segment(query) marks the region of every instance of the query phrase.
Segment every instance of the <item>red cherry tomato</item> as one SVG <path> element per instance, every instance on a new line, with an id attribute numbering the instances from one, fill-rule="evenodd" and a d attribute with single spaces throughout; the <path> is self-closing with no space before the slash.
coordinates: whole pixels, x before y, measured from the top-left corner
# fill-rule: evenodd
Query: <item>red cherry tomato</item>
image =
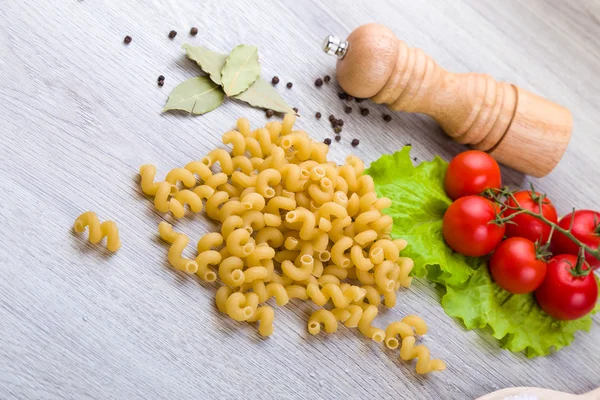
<path id="1" fill-rule="evenodd" d="M 554 257 L 548 261 L 546 277 L 543 283 L 535 292 L 535 296 L 538 303 L 543 310 L 555 319 L 564 320 L 572 320 L 580 318 L 589 313 L 595 306 L 598 296 L 598 288 L 593 273 L 583 276 L 575 276 L 572 271 L 577 262 L 577 256 L 562 254 Z M 586 262 L 582 269 L 586 271 L 589 267 Z"/>
<path id="2" fill-rule="evenodd" d="M 470 150 L 459 154 L 450 161 L 445 177 L 444 187 L 447 194 L 453 200 L 470 195 L 477 195 L 489 188 L 501 188 L 501 173 L 497 162 L 487 153 L 477 150 Z"/>
<path id="3" fill-rule="evenodd" d="M 542 283 L 546 274 L 546 264 L 544 260 L 537 258 L 536 246 L 531 240 L 519 237 L 515 237 L 503 241 L 496 249 L 490 260 L 489 266 L 491 274 L 497 284 L 504 289 L 515 294 L 520 294 L 532 292 L 539 287 Z"/>
<path id="4" fill-rule="evenodd" d="M 589 210 L 579 210 L 574 213 L 571 213 L 560 219 L 559 226 L 567 231 L 571 223 L 571 219 L 573 219 L 573 224 L 571 232 L 577 239 L 594 249 L 598 249 L 600 245 L 600 213 Z M 579 247 L 571 240 L 560 232 L 555 232 L 552 239 L 551 249 L 554 254 L 572 254 L 577 255 L 579 252 Z M 590 254 L 586 252 L 586 260 L 593 270 L 600 267 L 600 261 Z"/>
<path id="5" fill-rule="evenodd" d="M 475 196 L 467 196 L 457 200 L 447 209 L 443 219 L 443 225 L 442 229 L 444 238 L 449 246 L 455 251 L 468 256 L 482 256 L 489 253 L 495 249 L 502 239 L 504 235 L 505 229 L 505 225 L 499 226 L 492 223 L 499 212 L 498 206 L 483 197 Z"/>
<path id="6" fill-rule="evenodd" d="M 541 244 L 545 243 L 548 239 L 551 229 L 551 227 L 540 220 L 530 215 L 521 214 L 514 217 L 512 220 L 515 224 L 507 224 L 506 233 L 506 237 L 519 237 L 526 238 L 535 243 L 537 240 Z M 521 207 L 528 210 L 537 213 L 541 212 L 537 199 L 540 194 L 536 192 L 526 191 L 520 191 L 514 194 L 514 196 Z M 542 211 L 543 216 L 552 222 L 556 223 L 558 219 L 556 211 L 552 203 L 548 198 L 544 198 L 542 202 Z M 508 210 L 504 212 L 504 217 L 514 214 L 517 210 Z M 506 204 L 515 207 L 517 205 L 510 197 Z"/>

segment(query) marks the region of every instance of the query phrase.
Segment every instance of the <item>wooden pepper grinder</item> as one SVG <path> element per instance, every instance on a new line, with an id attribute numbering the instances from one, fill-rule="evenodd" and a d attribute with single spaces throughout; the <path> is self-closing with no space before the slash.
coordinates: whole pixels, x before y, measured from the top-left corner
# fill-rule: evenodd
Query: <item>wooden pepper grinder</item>
<path id="1" fill-rule="evenodd" d="M 436 119 L 446 133 L 456 141 L 487 152 L 500 162 L 517 170 L 538 177 L 545 176 L 556 166 L 566 149 L 571 135 L 572 125 L 572 116 L 568 109 L 514 85 L 496 81 L 488 75 L 475 73 L 457 74 L 444 70 L 420 49 L 410 48 L 388 28 L 379 24 L 367 24 L 356 28 L 344 42 L 333 36 L 326 38 L 323 48 L 326 53 L 337 56 L 337 79 L 342 88 L 350 95 L 360 98 L 368 98 L 377 103 L 386 103 L 392 110 L 424 113 Z"/>

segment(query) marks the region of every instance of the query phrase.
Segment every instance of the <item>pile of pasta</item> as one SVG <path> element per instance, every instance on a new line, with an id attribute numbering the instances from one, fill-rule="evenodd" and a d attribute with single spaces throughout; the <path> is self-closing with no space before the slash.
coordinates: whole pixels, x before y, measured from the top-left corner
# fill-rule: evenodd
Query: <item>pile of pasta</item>
<path id="1" fill-rule="evenodd" d="M 381 303 L 388 307 L 395 307 L 397 290 L 411 284 L 412 259 L 399 255 L 408 243 L 404 240 L 391 240 L 392 219 L 380 212 L 391 204 L 389 199 L 376 197 L 372 177 L 363 174 L 364 164 L 358 157 L 349 156 L 341 167 L 327 160 L 328 146 L 312 140 L 305 131 L 293 129 L 295 116 L 288 113 L 281 122 L 270 122 L 263 128 L 251 130 L 247 119 L 238 118 L 237 129 L 223 134 L 223 143 L 232 146 L 231 151 L 215 149 L 202 159 L 170 171 L 163 181 L 155 181 L 156 169 L 152 164 L 140 167 L 141 187 L 146 195 L 153 196 L 156 209 L 177 219 L 184 217 L 186 207 L 195 214 L 204 210 L 210 218 L 221 223 L 220 232 L 207 233 L 197 242 L 197 256 L 194 260 L 183 256 L 182 252 L 189 244 L 189 236 L 177 231 L 166 221 L 159 223 L 159 235 L 169 244 L 168 260 L 175 269 L 197 275 L 206 282 L 219 282 L 215 297 L 218 309 L 236 321 L 257 322 L 260 335 L 268 336 L 273 332 L 274 308 L 264 303 L 273 298 L 277 306 L 285 306 L 292 298 L 310 301 L 322 308 L 312 314 L 308 321 L 308 331 L 315 336 L 322 330 L 333 334 L 341 323 L 349 328 L 357 328 L 362 335 L 391 349 L 400 348 L 401 360 L 417 359 L 416 371 L 421 374 L 446 369 L 443 360 L 431 359 L 428 348 L 416 342 L 416 336 L 427 333 L 427 326 L 421 318 L 412 314 L 382 330 L 373 324 Z"/>

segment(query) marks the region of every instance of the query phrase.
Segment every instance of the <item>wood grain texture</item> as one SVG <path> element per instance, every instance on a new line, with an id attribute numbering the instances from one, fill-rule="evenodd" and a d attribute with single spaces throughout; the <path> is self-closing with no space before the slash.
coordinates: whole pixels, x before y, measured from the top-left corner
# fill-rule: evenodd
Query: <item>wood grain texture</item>
<path id="1" fill-rule="evenodd" d="M 332 146 L 332 158 L 339 162 L 350 152 L 369 162 L 410 142 L 419 161 L 438 154 L 447 159 L 464 148 L 442 135 L 433 120 L 419 115 L 397 114 L 387 125 L 380 117 L 385 108 L 368 103 L 372 116 L 344 115 L 333 83 L 316 90 L 314 79 L 334 70 L 335 62 L 319 50 L 322 38 L 331 32 L 343 36 L 359 25 L 373 20 L 391 27 L 402 40 L 421 48 L 452 72 L 482 71 L 563 104 L 574 113 L 574 135 L 564 158 L 550 176 L 533 182 L 549 193 L 562 214 L 576 208 L 598 208 L 600 165 L 596 159 L 599 146 L 600 55 L 596 38 L 600 36 L 600 3 L 593 1 L 381 1 L 359 2 L 297 0 L 293 2 L 160 0 L 94 1 L 5 0 L 0 7 L 0 236 L 0 399 L 149 399 L 166 398 L 195 399 L 474 398 L 503 387 L 534 386 L 580 394 L 596 388 L 599 383 L 600 330 L 597 316 L 590 334 L 579 334 L 572 346 L 552 356 L 533 360 L 501 350 L 491 335 L 468 332 L 441 310 L 436 290 L 421 280 L 400 296 L 400 305 L 380 315 L 382 325 L 409 313 L 419 313 L 432 327 L 424 340 L 434 355 L 447 360 L 449 370 L 426 378 L 416 376 L 411 367 L 348 328 L 328 337 L 311 337 L 305 325 L 311 306 L 298 302 L 276 311 L 275 334 L 266 341 L 258 337 L 254 326 L 225 319 L 213 306 L 213 287 L 174 272 L 166 262 L 166 246 L 157 237 L 157 225 L 162 219 L 137 189 L 137 168 L 143 163 L 157 163 L 160 174 L 205 154 L 240 115 L 248 116 L 254 127 L 265 123 L 264 113 L 233 101 L 202 117 L 159 113 L 171 89 L 198 72 L 179 47 L 186 40 L 225 53 L 239 43 L 258 45 L 264 78 L 279 75 L 281 94 L 303 114 L 298 124 L 319 140 L 332 135 L 325 118 L 317 122 L 312 114 L 344 116 L 343 142 Z M 73 220 L 88 208 L 119 224 L 123 247 L 114 255 L 71 232 Z M 177 228 L 195 239 L 214 227 L 202 216 L 178 222 Z M 529 179 L 513 171 L 503 170 L 508 183 L 525 186 Z M 187 36 L 191 25 L 201 29 L 196 38 Z M 155 84 L 160 73 L 167 77 L 163 89 Z M 121 43 L 125 34 L 134 37 L 129 47 Z M 358 148 L 348 146 L 352 138 L 362 139 Z M 171 28 L 180 32 L 173 41 L 167 37 Z M 293 90 L 284 89 L 287 81 L 294 82 Z"/>

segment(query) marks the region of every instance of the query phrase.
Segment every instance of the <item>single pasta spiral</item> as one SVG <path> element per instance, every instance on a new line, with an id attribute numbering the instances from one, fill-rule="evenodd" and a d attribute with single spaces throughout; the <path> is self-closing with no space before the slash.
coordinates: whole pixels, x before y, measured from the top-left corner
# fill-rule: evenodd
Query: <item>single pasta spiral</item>
<path id="1" fill-rule="evenodd" d="M 89 242 L 93 244 L 98 244 L 105 236 L 107 239 L 107 249 L 112 252 L 116 252 L 121 246 L 118 229 L 116 223 L 112 221 L 106 221 L 101 223 L 95 213 L 91 211 L 87 211 L 80 215 L 76 220 L 74 224 L 74 230 L 78 233 L 83 233 L 88 226 L 89 230 Z"/>

